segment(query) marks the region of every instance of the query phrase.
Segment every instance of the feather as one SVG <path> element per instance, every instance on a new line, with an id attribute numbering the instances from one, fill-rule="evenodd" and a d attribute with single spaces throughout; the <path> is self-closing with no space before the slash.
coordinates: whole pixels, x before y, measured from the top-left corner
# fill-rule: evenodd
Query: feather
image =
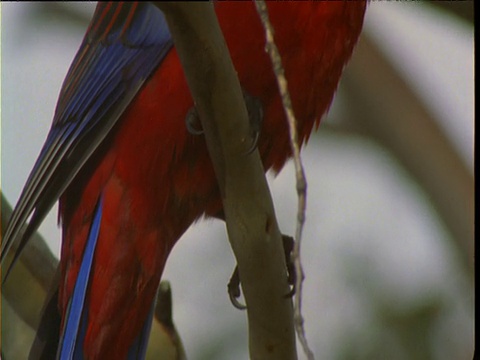
<path id="1" fill-rule="evenodd" d="M 62 86 L 52 126 L 43 147 L 14 210 L 2 242 L 0 261 L 2 262 L 14 241 L 19 241 L 16 253 L 5 275 L 4 280 L 32 234 L 38 227 L 48 212 L 96 149 L 110 132 L 141 87 L 162 61 L 172 46 L 172 40 L 163 14 L 153 5 L 147 2 L 143 3 L 112 2 L 98 4 L 90 30 L 85 37 Z M 31 219 L 23 235 L 19 231 L 31 215 Z"/>

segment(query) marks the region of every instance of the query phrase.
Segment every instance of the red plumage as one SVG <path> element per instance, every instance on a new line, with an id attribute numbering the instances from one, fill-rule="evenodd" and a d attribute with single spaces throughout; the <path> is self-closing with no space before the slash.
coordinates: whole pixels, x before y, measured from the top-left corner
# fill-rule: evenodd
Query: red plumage
<path id="1" fill-rule="evenodd" d="M 60 309 L 64 314 L 78 273 L 87 236 L 98 197 L 103 193 L 103 215 L 95 256 L 88 298 L 89 323 L 84 348 L 90 358 L 124 358 L 129 346 L 142 327 L 155 294 L 168 255 L 174 244 L 192 223 L 204 214 L 213 216 L 221 211 L 222 205 L 213 169 L 203 137 L 189 134 L 184 123 L 185 116 L 193 104 L 176 51 L 172 49 L 126 110 L 116 127 L 61 197 L 60 208 L 64 231 L 61 258 L 63 282 L 60 286 Z M 366 3 L 362 1 L 334 2 L 268 2 L 268 8 L 275 31 L 275 39 L 281 54 L 302 142 L 307 140 L 314 125 L 329 108 L 343 68 L 350 56 L 361 30 Z M 264 121 L 258 145 L 265 169 L 280 170 L 290 154 L 288 129 L 269 58 L 264 49 L 265 44 L 264 33 L 253 2 L 218 2 L 216 11 L 242 86 L 250 94 L 260 99 L 264 109 Z"/>

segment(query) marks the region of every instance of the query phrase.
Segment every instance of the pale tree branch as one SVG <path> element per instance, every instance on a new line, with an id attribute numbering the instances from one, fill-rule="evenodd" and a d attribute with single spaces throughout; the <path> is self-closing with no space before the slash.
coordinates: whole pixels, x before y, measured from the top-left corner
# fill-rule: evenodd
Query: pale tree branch
<path id="1" fill-rule="evenodd" d="M 164 12 L 203 126 L 209 152 L 213 163 L 222 197 L 229 239 L 238 264 L 239 273 L 246 303 L 249 329 L 249 349 L 251 359 L 297 359 L 293 323 L 293 309 L 291 300 L 284 297 L 289 291 L 281 236 L 275 216 L 272 202 L 258 150 L 248 153 L 250 147 L 248 118 L 239 82 L 234 69 L 214 11 L 213 4 L 209 2 L 156 2 L 157 6 Z"/>
<path id="2" fill-rule="evenodd" d="M 374 43 L 364 34 L 360 39 L 353 57 L 343 76 L 342 84 L 349 93 L 348 107 L 355 116 L 353 125 L 357 131 L 373 138 L 391 151 L 405 167 L 424 190 L 450 233 L 453 243 L 458 250 L 468 275 L 473 278 L 474 262 L 474 184 L 473 177 L 445 134 L 424 104 L 415 95 Z"/>

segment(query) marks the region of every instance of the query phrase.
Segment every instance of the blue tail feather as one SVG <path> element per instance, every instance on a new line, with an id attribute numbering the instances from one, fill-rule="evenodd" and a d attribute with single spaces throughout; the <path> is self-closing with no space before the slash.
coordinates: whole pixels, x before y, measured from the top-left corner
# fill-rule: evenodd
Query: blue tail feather
<path id="1" fill-rule="evenodd" d="M 61 336 L 57 358 L 62 360 L 67 359 L 83 359 L 83 351 L 82 346 L 85 335 L 86 322 L 88 317 L 88 312 L 85 307 L 85 303 L 92 266 L 101 223 L 103 202 L 101 197 L 96 206 L 93 220 L 85 248 L 83 257 L 79 272 L 76 281 L 72 297 L 66 313 L 67 317 L 64 324 L 64 329 Z"/>
<path id="2" fill-rule="evenodd" d="M 146 353 L 152 322 L 154 316 L 155 304 L 155 299 L 152 303 L 151 309 L 149 312 L 141 331 L 130 348 L 128 353 L 127 360 L 142 360 L 146 358 Z"/>
<path id="3" fill-rule="evenodd" d="M 67 318 L 65 321 L 64 330 L 61 336 L 57 355 L 57 359 L 64 360 L 81 360 L 84 358 L 83 347 L 88 320 L 88 308 L 86 305 L 86 299 L 95 251 L 99 233 L 102 216 L 102 208 L 103 202 L 101 197 L 96 206 L 93 220 L 87 241 L 82 261 L 75 285 L 72 297 L 69 303 L 67 311 Z M 145 359 L 147 346 L 154 313 L 155 301 L 153 301 L 150 311 L 140 333 L 130 347 L 127 360 L 141 360 Z"/>

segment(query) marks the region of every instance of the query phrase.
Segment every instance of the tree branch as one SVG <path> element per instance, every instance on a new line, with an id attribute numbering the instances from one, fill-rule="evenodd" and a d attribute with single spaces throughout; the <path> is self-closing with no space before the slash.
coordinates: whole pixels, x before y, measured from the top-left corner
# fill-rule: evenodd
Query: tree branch
<path id="1" fill-rule="evenodd" d="M 395 71 L 375 44 L 364 34 L 360 39 L 353 57 L 344 74 L 343 84 L 351 94 L 349 106 L 358 125 L 357 130 L 372 137 L 394 153 L 399 160 L 423 188 L 452 236 L 455 247 L 460 250 L 462 261 L 469 275 L 473 277 L 474 263 L 474 184 L 472 176 L 442 130 L 426 108 L 415 96 L 404 81 Z"/>
<path id="2" fill-rule="evenodd" d="M 255 359 L 296 359 L 295 336 L 293 328 L 293 313 L 291 300 L 284 297 L 289 291 L 281 238 L 274 212 L 271 198 L 258 151 L 247 155 L 249 146 L 248 118 L 240 86 L 214 12 L 213 4 L 209 2 L 156 2 L 157 6 L 164 12 L 202 123 L 211 159 L 213 163 L 222 197 L 229 239 L 237 260 L 243 291 L 247 306 L 250 358 Z"/>
<path id="3" fill-rule="evenodd" d="M 439 0 L 425 2 L 430 6 L 435 7 L 460 19 L 473 26 L 474 24 L 474 0 L 467 0 L 461 1 L 455 0 L 451 1 Z"/>
<path id="4" fill-rule="evenodd" d="M 26 322 L 30 327 L 34 329 L 38 326 L 39 315 L 43 305 L 43 300 L 48 290 L 56 269 L 58 261 L 52 253 L 42 237 L 36 231 L 30 242 L 26 245 L 23 253 L 11 271 L 8 279 L 4 283 L 2 278 L 2 296 L 10 305 L 14 311 L 21 315 L 22 320 Z M 2 237 L 13 209 L 1 193 L 1 219 Z M 2 274 L 6 273 L 5 266 L 10 264 L 16 249 L 15 243 L 2 265 Z"/>

